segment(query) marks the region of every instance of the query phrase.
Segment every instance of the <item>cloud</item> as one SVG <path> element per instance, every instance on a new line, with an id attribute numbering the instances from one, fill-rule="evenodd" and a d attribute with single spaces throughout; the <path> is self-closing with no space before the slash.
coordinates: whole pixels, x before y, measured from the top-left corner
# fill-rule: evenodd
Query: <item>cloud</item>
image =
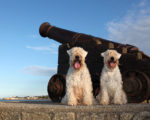
<path id="1" fill-rule="evenodd" d="M 38 37 L 38 35 L 34 34 L 32 36 L 33 39 L 37 39 Z"/>
<path id="2" fill-rule="evenodd" d="M 126 15 L 121 19 L 120 20 L 112 21 L 107 24 L 109 35 L 109 39 L 122 43 L 135 45 L 136 46 L 141 50 L 150 55 L 150 20 L 150 2 L 149 4 L 147 0 L 142 0 L 138 5 L 134 5 L 134 8 L 128 11 Z"/>
<path id="3" fill-rule="evenodd" d="M 57 68 L 51 68 L 40 66 L 27 66 L 29 67 L 24 67 L 22 71 L 21 69 L 21 72 L 32 75 L 45 76 L 49 76 L 49 77 L 57 73 Z"/>
<path id="4" fill-rule="evenodd" d="M 40 46 L 35 47 L 31 46 L 26 46 L 26 48 L 27 48 L 39 51 L 46 50 L 47 51 L 51 51 L 51 48 L 50 47 Z"/>
<path id="5" fill-rule="evenodd" d="M 140 7 L 142 7 L 146 5 L 147 1 L 145 0 L 141 0 L 141 2 L 137 5 Z"/>
<path id="6" fill-rule="evenodd" d="M 31 49 L 37 51 L 48 51 L 50 53 L 54 54 L 58 54 L 58 45 L 56 44 L 50 44 L 50 46 L 33 46 L 27 45 L 26 48 Z"/>

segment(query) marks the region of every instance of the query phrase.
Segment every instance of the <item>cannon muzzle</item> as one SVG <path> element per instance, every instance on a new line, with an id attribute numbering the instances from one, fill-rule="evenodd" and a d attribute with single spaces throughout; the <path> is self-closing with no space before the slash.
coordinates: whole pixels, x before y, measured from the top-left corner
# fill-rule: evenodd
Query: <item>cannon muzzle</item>
<path id="1" fill-rule="evenodd" d="M 73 41 L 73 39 L 72 39 L 74 35 L 78 34 L 78 33 L 67 30 L 53 26 L 52 26 L 47 22 L 43 23 L 40 27 L 39 32 L 42 37 L 47 37 L 56 41 L 63 44 L 68 43 Z"/>
<path id="2" fill-rule="evenodd" d="M 47 22 L 46 22 L 42 24 L 41 25 L 39 31 L 40 35 L 43 37 L 48 37 L 47 34 L 48 29 L 52 26 Z"/>

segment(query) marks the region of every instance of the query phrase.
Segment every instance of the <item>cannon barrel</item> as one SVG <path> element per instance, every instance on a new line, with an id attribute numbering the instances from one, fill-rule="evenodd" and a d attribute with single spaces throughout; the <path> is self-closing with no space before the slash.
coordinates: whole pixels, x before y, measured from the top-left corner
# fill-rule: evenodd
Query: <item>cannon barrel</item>
<path id="1" fill-rule="evenodd" d="M 56 27 L 51 25 L 47 22 L 46 22 L 42 24 L 41 25 L 39 31 L 40 35 L 43 37 L 47 37 L 56 41 L 60 43 L 64 44 L 68 43 L 72 45 L 70 46 L 74 46 L 75 42 L 76 43 L 80 46 L 82 46 L 84 44 L 85 46 L 89 46 L 91 45 L 96 46 L 100 46 L 100 51 L 103 50 L 103 51 L 109 48 L 114 48 L 120 52 L 127 52 L 131 53 L 139 51 L 138 50 L 138 48 L 134 46 L 126 44 L 122 44 L 120 43 L 114 42 L 104 39 L 81 33 L 75 32 L 68 30 Z"/>
<path id="2" fill-rule="evenodd" d="M 109 40 L 105 40 L 101 38 L 99 38 L 89 35 L 81 33 L 74 32 L 69 30 L 64 29 L 54 26 L 50 25 L 48 22 L 44 22 L 46 23 L 41 24 L 39 31 L 40 35 L 43 37 L 47 37 L 51 39 L 56 40 L 58 42 L 63 44 L 72 42 L 76 40 L 80 40 L 78 39 L 81 35 L 87 38 L 89 37 L 92 38 L 93 42 L 95 40 L 100 40 L 104 42 L 104 43 L 109 42 L 110 42 Z M 113 43 L 114 43 L 116 42 L 114 42 L 110 41 Z M 118 43 L 116 43 L 116 44 L 120 44 Z"/>

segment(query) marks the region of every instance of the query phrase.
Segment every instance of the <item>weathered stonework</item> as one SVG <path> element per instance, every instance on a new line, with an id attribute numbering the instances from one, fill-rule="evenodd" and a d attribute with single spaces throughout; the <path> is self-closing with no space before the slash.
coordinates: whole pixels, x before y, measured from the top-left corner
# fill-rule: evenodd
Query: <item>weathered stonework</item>
<path id="1" fill-rule="evenodd" d="M 143 112 L 137 113 L 133 119 L 134 120 L 150 120 L 150 110 L 149 112 L 145 111 Z"/>
<path id="2" fill-rule="evenodd" d="M 107 114 L 105 119 L 108 120 L 118 120 L 119 118 L 118 119 L 118 114 L 116 113 L 112 113 L 114 114 L 111 113 L 109 114 Z"/>
<path id="3" fill-rule="evenodd" d="M 21 120 L 21 113 L 17 112 L 11 112 L 7 111 L 9 112 L 6 111 L 5 112 L 1 112 L 0 115 L 0 120 Z"/>
<path id="4" fill-rule="evenodd" d="M 75 113 L 71 112 L 66 113 L 68 112 L 63 113 L 65 112 L 57 112 L 59 113 L 55 113 L 53 120 L 75 120 Z"/>
<path id="5" fill-rule="evenodd" d="M 105 114 L 106 113 L 92 113 L 91 117 L 90 115 L 91 119 L 92 120 L 104 120 Z"/>
<path id="6" fill-rule="evenodd" d="M 28 113 L 24 112 L 22 114 L 22 120 L 51 120 L 51 118 L 50 114 L 46 114 L 39 111 L 39 113 L 30 113 L 32 112 Z"/>
<path id="7" fill-rule="evenodd" d="M 120 116 L 120 120 L 131 120 L 132 116 L 133 118 L 134 113 L 122 113 Z"/>
<path id="8" fill-rule="evenodd" d="M 113 105 L 103 106 L 99 105 L 89 106 L 70 106 L 59 104 L 55 104 L 50 102 L 48 103 L 44 103 L 40 102 L 42 103 L 31 104 L 27 103 L 0 103 L 0 120 L 150 120 L 150 104 L 135 104 L 117 105 Z"/>

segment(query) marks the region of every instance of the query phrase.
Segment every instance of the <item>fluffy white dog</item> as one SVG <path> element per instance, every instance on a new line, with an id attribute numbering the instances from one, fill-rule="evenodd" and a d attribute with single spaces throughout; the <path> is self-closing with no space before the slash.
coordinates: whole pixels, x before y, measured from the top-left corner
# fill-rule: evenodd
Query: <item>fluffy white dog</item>
<path id="1" fill-rule="evenodd" d="M 87 54 L 87 52 L 83 49 L 79 47 L 75 47 L 67 51 L 68 55 L 69 53 L 70 61 L 70 65 L 66 78 L 66 94 L 64 98 L 62 99 L 62 103 L 67 103 L 69 105 L 79 105 L 77 104 L 92 105 L 94 100 L 94 99 L 92 91 L 93 90 L 92 85 L 91 77 L 88 69 L 85 62 L 85 58 Z"/>
<path id="2" fill-rule="evenodd" d="M 117 51 L 113 50 L 107 50 L 106 52 L 102 53 L 101 54 L 102 57 L 104 57 L 104 67 L 103 67 L 100 79 L 100 85 L 101 89 L 99 94 L 98 97 L 100 104 L 105 105 L 107 105 L 111 103 L 118 104 L 123 104 L 127 103 L 127 100 L 125 92 L 123 90 L 123 86 L 122 77 L 118 66 L 119 62 L 119 58 L 122 56 Z"/>

